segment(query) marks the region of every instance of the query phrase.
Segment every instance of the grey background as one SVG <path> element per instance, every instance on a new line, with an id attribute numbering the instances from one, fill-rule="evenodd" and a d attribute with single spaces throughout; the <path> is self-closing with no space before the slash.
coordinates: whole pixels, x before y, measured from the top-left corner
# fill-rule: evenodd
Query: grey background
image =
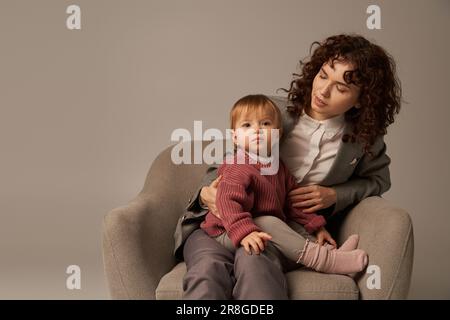
<path id="1" fill-rule="evenodd" d="M 411 213 L 415 230 L 415 260 L 410 298 L 450 298 L 450 246 L 448 198 L 449 164 L 449 58 L 450 1 L 318 1 L 270 0 L 90 1 L 34 1 L 0 0 L 0 137 L 1 155 L 0 178 L 0 298 L 45 299 L 108 299 L 101 257 L 101 218 L 112 208 L 125 204 L 140 191 L 151 162 L 161 150 L 171 144 L 170 135 L 175 128 L 188 128 L 192 133 L 194 120 L 203 120 L 204 128 L 227 129 L 229 108 L 236 99 L 248 93 L 274 94 L 276 89 L 288 85 L 300 59 L 307 56 L 311 42 L 342 32 L 357 32 L 383 46 L 395 57 L 406 103 L 386 139 L 390 157 L 393 187 L 384 196 Z M 72 32 L 66 28 L 66 7 L 77 3 L 82 9 L 82 30 Z M 80 265 L 82 273 L 82 290 L 66 290 L 66 267 L 72 264 Z M 366 29 L 366 9 L 371 3 L 381 6 L 382 30 Z"/>

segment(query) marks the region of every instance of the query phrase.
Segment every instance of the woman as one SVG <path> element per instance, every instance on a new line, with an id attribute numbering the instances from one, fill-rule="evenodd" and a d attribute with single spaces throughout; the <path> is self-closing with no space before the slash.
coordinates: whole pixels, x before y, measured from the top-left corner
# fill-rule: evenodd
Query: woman
<path id="1" fill-rule="evenodd" d="M 287 99 L 272 97 L 282 112 L 284 137 L 281 142 L 281 156 L 300 186 L 289 194 L 292 204 L 307 213 L 319 213 L 329 221 L 336 217 L 342 217 L 344 212 L 368 196 L 380 195 L 390 188 L 389 159 L 383 137 L 388 126 L 394 122 L 394 117 L 400 110 L 401 89 L 395 72 L 395 63 L 385 50 L 360 36 L 350 35 L 336 35 L 318 44 L 309 61 L 302 62 L 301 74 L 296 74 L 288 90 L 282 89 L 288 93 Z M 192 231 L 208 209 L 220 217 L 215 205 L 216 190 L 220 179 L 216 177 L 216 167 L 210 167 L 200 187 L 188 207 L 189 212 L 180 219 L 176 234 L 176 252 L 180 252 L 181 245 L 184 241 L 183 254 L 188 270 L 183 283 L 185 299 L 287 299 L 285 279 L 282 272 L 288 268 L 270 245 L 261 255 L 248 255 L 239 247 L 234 258 L 201 230 Z M 316 240 L 322 245 L 328 237 L 322 237 Z M 298 228 L 299 234 L 304 232 Z"/>

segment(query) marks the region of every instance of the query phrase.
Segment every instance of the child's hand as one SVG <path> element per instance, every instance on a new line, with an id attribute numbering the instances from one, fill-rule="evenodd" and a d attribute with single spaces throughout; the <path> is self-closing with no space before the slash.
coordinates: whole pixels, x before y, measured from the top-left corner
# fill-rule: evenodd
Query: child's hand
<path id="1" fill-rule="evenodd" d="M 272 239 L 272 236 L 264 232 L 260 232 L 254 231 L 242 239 L 240 243 L 244 248 L 247 253 L 251 255 L 253 250 L 257 255 L 265 249 L 266 242 Z"/>
<path id="2" fill-rule="evenodd" d="M 321 227 L 316 233 L 317 241 L 319 244 L 320 245 L 324 245 L 325 242 L 327 242 L 333 246 L 335 248 L 337 248 L 337 245 L 335 241 L 331 236 L 329 232 L 323 227 Z"/>

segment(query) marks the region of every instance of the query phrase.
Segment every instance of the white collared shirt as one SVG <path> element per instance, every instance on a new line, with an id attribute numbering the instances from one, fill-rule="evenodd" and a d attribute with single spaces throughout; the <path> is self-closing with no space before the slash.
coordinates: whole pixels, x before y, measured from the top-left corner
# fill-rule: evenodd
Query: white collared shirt
<path id="1" fill-rule="evenodd" d="M 280 155 L 284 162 L 291 172 L 296 178 L 298 183 L 303 186 L 315 184 L 320 184 L 328 173 L 334 161 L 341 142 L 345 126 L 345 120 L 344 115 L 337 116 L 329 119 L 320 121 L 312 118 L 303 111 L 298 122 L 290 134 L 286 138 L 280 149 Z"/>

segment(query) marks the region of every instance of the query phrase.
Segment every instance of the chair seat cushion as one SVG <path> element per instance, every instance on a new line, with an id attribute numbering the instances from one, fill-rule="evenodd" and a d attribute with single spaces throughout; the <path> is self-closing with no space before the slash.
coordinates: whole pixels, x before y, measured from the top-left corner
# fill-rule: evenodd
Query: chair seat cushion
<path id="1" fill-rule="evenodd" d="M 299 300 L 355 300 L 359 299 L 359 290 L 357 285 L 353 278 L 344 275 L 328 274 L 321 273 L 305 268 L 301 268 L 296 270 L 286 273 L 290 299 Z"/>
<path id="2" fill-rule="evenodd" d="M 155 296 L 156 300 L 181 300 L 183 292 L 182 285 L 183 277 L 187 270 L 185 262 L 181 262 L 176 265 L 171 271 L 163 276 L 160 281 L 156 289 Z"/>
<path id="3" fill-rule="evenodd" d="M 305 268 L 303 268 L 286 273 L 287 283 L 288 281 L 289 296 L 291 299 L 314 300 L 322 300 L 326 299 L 337 300 L 355 300 L 359 299 L 359 292 L 358 287 L 354 280 L 349 276 L 326 274 L 316 272 Z M 174 267 L 171 271 L 162 277 L 156 290 L 156 300 L 177 300 L 182 299 L 182 283 L 183 277 L 186 272 L 186 266 L 183 261 Z"/>

